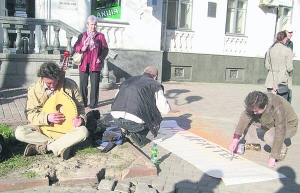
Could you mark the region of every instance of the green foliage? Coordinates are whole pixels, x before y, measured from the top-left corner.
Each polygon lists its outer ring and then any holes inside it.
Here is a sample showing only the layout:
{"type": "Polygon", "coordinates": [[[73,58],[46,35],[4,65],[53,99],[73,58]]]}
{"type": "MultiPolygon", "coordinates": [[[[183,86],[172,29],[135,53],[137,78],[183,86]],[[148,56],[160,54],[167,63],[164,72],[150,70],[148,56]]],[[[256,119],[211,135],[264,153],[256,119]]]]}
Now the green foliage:
{"type": "Polygon", "coordinates": [[[24,157],[21,155],[16,155],[1,163],[0,164],[0,176],[3,175],[7,174],[9,171],[18,167],[26,167],[32,162],[32,158],[30,157],[24,157]]]}
{"type": "Polygon", "coordinates": [[[26,174],[26,177],[29,178],[36,178],[37,176],[37,174],[35,173],[29,172],[31,173],[26,174]]]}
{"type": "Polygon", "coordinates": [[[129,146],[126,144],[124,144],[119,147],[122,149],[127,149],[129,146]]]}
{"type": "Polygon", "coordinates": [[[76,154],[88,154],[99,153],[97,149],[92,147],[87,147],[83,149],[81,149],[76,151],[76,154]]]}
{"type": "Polygon", "coordinates": [[[116,159],[116,158],[120,157],[116,154],[113,154],[112,157],[116,159]]]}
{"type": "Polygon", "coordinates": [[[14,141],[15,141],[14,132],[12,129],[10,129],[8,125],[1,124],[0,127],[0,132],[3,136],[4,138],[7,142],[14,141]]]}

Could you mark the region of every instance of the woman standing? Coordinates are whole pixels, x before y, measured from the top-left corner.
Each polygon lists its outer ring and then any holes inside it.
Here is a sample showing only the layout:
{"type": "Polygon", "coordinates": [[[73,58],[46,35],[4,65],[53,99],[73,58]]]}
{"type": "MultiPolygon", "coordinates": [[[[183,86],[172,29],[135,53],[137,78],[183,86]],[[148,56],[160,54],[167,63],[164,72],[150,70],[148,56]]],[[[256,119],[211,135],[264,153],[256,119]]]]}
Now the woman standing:
{"type": "Polygon", "coordinates": [[[294,69],[293,62],[292,58],[293,58],[291,49],[285,46],[285,44],[287,40],[287,36],[285,32],[281,31],[282,32],[278,32],[275,43],[274,43],[268,51],[266,55],[265,62],[265,66],[268,71],[268,74],[266,79],[265,86],[266,86],[268,91],[270,92],[272,91],[288,100],[288,90],[291,89],[292,84],[292,80],[290,76],[290,74],[294,69]]]}
{"type": "Polygon", "coordinates": [[[107,43],[105,39],[104,34],[96,31],[97,23],[97,19],[93,14],[87,18],[86,24],[88,30],[79,35],[77,43],[75,45],[75,52],[83,54],[81,65],[79,67],[80,90],[83,100],[85,107],[87,107],[88,87],[88,80],[90,76],[91,89],[90,94],[90,103],[89,107],[92,109],[96,108],[98,103],[99,94],[100,72],[103,66],[104,60],[108,53],[108,48],[107,43]]]}

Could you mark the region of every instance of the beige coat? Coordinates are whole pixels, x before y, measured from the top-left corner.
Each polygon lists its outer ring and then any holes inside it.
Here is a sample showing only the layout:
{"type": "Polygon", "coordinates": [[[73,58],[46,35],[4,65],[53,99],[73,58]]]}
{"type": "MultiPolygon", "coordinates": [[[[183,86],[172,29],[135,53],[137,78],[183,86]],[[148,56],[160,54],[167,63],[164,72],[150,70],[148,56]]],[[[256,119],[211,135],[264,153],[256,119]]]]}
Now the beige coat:
{"type": "Polygon", "coordinates": [[[273,88],[274,83],[275,84],[281,84],[288,85],[290,89],[292,85],[292,80],[290,76],[290,74],[294,69],[292,57],[292,50],[281,43],[276,43],[274,46],[269,49],[266,55],[265,62],[265,66],[268,71],[268,74],[265,82],[265,86],[268,88],[273,88]]]}
{"type": "MultiPolygon", "coordinates": [[[[25,113],[29,122],[33,125],[38,126],[48,125],[47,116],[48,114],[41,112],[44,105],[48,99],[48,97],[44,88],[42,78],[38,78],[40,79],[35,83],[29,87],[28,92],[27,107],[26,105],[25,113]]],[[[72,98],[75,103],[77,107],[78,115],[86,122],[85,110],[82,98],[80,94],[80,92],[77,85],[73,80],[65,78],[64,89],[64,91],[72,98]]]]}

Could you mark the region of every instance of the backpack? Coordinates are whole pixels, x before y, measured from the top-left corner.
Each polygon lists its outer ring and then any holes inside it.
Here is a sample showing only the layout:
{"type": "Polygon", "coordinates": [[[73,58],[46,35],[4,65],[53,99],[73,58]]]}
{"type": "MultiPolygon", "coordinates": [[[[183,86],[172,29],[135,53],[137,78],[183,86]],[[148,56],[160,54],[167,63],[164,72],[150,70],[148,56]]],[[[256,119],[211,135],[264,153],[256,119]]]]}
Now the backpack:
{"type": "Polygon", "coordinates": [[[120,127],[116,126],[110,126],[112,127],[107,127],[105,131],[103,133],[102,138],[95,141],[96,144],[101,146],[106,147],[102,150],[101,151],[102,153],[106,153],[110,151],[115,145],[122,145],[124,140],[124,136],[120,127]]]}
{"type": "Polygon", "coordinates": [[[2,135],[1,133],[0,136],[0,162],[1,162],[5,161],[8,157],[9,152],[8,147],[5,141],[3,136],[2,135]]]}

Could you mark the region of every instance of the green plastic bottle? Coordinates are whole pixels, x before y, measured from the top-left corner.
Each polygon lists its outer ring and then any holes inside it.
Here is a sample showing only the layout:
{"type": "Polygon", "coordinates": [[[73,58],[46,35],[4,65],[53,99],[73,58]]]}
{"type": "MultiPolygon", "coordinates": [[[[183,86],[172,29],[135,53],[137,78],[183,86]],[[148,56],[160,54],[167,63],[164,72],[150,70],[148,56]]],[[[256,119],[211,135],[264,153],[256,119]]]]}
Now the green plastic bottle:
{"type": "Polygon", "coordinates": [[[158,157],[158,150],[157,145],[158,144],[154,143],[151,149],[151,161],[155,164],[153,165],[157,165],[158,157]]]}

